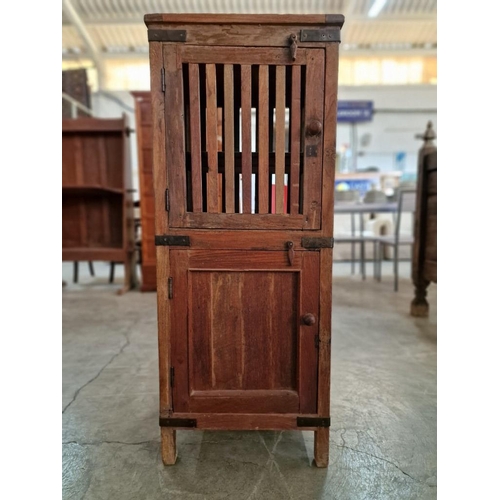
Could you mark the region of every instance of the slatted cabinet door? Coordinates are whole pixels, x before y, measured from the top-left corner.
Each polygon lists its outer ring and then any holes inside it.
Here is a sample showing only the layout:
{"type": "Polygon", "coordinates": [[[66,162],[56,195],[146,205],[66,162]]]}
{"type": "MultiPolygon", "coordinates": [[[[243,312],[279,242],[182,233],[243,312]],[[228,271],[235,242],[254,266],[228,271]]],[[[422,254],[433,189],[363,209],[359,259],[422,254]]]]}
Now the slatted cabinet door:
{"type": "Polygon", "coordinates": [[[171,250],[171,259],[176,265],[172,276],[176,288],[171,300],[174,337],[172,341],[172,365],[175,375],[173,391],[173,411],[203,413],[315,413],[317,394],[317,348],[318,323],[307,324],[307,314],[317,319],[319,311],[319,252],[299,252],[291,266],[284,252],[261,252],[221,250],[210,252],[199,250],[171,250]]]}
{"type": "Polygon", "coordinates": [[[167,157],[169,192],[169,224],[171,228],[268,229],[311,230],[320,229],[322,181],[322,137],[324,98],[324,49],[297,49],[295,60],[291,56],[291,50],[283,48],[204,47],[176,45],[164,47],[166,101],[167,157]],[[220,121],[224,132],[219,135],[220,121]],[[286,128],[287,113],[290,126],[286,128]]]}

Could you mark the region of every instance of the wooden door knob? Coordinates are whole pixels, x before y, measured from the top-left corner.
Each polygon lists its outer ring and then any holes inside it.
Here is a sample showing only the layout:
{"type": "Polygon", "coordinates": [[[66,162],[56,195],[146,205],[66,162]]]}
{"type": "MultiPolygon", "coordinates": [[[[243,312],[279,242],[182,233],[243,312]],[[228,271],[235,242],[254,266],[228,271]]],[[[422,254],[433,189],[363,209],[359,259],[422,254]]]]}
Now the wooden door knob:
{"type": "Polygon", "coordinates": [[[321,134],[322,130],[322,123],[318,120],[312,120],[308,125],[306,131],[308,136],[317,136],[321,134]]]}
{"type": "Polygon", "coordinates": [[[316,323],[316,319],[314,315],[310,313],[307,313],[302,316],[302,320],[305,325],[310,326],[314,325],[316,323]]]}

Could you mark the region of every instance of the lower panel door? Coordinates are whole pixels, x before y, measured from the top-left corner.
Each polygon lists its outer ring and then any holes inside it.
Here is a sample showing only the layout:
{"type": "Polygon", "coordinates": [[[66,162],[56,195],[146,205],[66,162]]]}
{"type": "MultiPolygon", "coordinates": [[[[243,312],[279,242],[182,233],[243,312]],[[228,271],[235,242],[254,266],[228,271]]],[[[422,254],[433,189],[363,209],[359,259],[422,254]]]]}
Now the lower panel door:
{"type": "Polygon", "coordinates": [[[317,376],[318,354],[316,346],[319,312],[319,252],[296,252],[291,265],[286,252],[269,251],[191,250],[170,250],[170,260],[172,272],[171,329],[172,365],[174,369],[173,396],[173,412],[248,413],[315,413],[317,406],[317,376]]]}

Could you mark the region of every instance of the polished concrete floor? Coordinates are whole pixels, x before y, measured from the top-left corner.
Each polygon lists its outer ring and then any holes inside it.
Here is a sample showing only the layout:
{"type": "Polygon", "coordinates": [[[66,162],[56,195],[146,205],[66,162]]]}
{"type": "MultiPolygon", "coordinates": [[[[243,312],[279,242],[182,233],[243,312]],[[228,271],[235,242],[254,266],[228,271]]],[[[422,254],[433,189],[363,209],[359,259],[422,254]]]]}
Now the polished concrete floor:
{"type": "Polygon", "coordinates": [[[389,263],[385,263],[383,283],[350,275],[349,264],[334,265],[334,325],[332,347],[332,383],[330,465],[326,470],[313,466],[313,432],[216,432],[190,431],[178,432],[178,460],[175,466],[163,467],[159,450],[156,319],[156,294],[131,292],[123,296],[114,295],[122,280],[120,267],[116,272],[116,285],[107,285],[109,267],[104,263],[95,263],[96,277],[89,277],[86,263],[81,263],[79,284],[72,284],[72,264],[64,263],[62,269],[67,285],[63,290],[63,499],[183,499],[305,499],[371,500],[376,499],[436,499],[436,286],[429,288],[430,318],[414,319],[408,314],[412,293],[408,263],[403,263],[399,292],[393,292],[389,263]]]}

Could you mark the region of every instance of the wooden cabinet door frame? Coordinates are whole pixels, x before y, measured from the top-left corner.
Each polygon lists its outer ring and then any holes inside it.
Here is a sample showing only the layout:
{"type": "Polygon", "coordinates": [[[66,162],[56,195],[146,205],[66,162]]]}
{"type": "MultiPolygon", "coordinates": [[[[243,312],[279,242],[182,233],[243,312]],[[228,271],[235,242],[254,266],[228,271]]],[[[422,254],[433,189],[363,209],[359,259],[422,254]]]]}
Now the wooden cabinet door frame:
{"type": "Polygon", "coordinates": [[[325,64],[325,50],[321,48],[299,48],[293,61],[289,49],[270,47],[205,47],[176,45],[163,49],[165,80],[166,158],[168,174],[169,204],[169,228],[225,229],[321,230],[322,165],[325,64]],[[275,155],[276,193],[275,213],[271,213],[269,197],[269,177],[271,172],[268,157],[270,150],[266,141],[269,117],[268,98],[272,89],[275,95],[276,143],[275,155]],[[233,199],[238,186],[233,182],[235,170],[234,129],[234,98],[236,90],[241,100],[241,150],[242,214],[233,199]],[[251,135],[252,81],[252,68],[259,73],[258,82],[259,103],[255,108],[258,115],[256,137],[259,144],[256,153],[258,166],[252,167],[251,135]],[[285,93],[290,103],[291,121],[289,163],[289,206],[284,206],[285,144],[285,93]],[[223,115],[225,124],[223,166],[219,164],[217,145],[217,84],[224,89],[223,115]],[[256,196],[252,213],[251,186],[253,170],[258,174],[258,183],[255,187],[256,196]],[[224,201],[222,209],[218,200],[220,171],[224,177],[224,201]],[[240,88],[233,85],[233,71],[236,66],[241,69],[240,88]],[[288,95],[286,89],[285,72],[288,65],[291,80],[288,95]],[[223,82],[216,82],[216,66],[223,70],[223,82]],[[270,68],[277,74],[271,88],[269,76],[270,68]],[[186,166],[188,143],[190,151],[189,179],[186,166]],[[206,171],[202,169],[204,152],[201,143],[206,147],[206,171]],[[206,77],[200,80],[201,66],[206,77]]]}
{"type": "Polygon", "coordinates": [[[317,399],[319,288],[319,252],[297,252],[293,266],[289,264],[286,252],[222,250],[211,252],[200,250],[169,250],[172,267],[173,291],[171,302],[172,364],[175,371],[173,390],[173,411],[200,413],[317,413],[317,399]],[[307,312],[315,317],[315,323],[307,326],[302,319],[307,312]],[[289,323],[280,328],[280,318],[290,318],[289,323]],[[296,290],[286,289],[291,283],[296,283],[296,290]],[[224,378],[220,384],[215,378],[224,378]]]}

